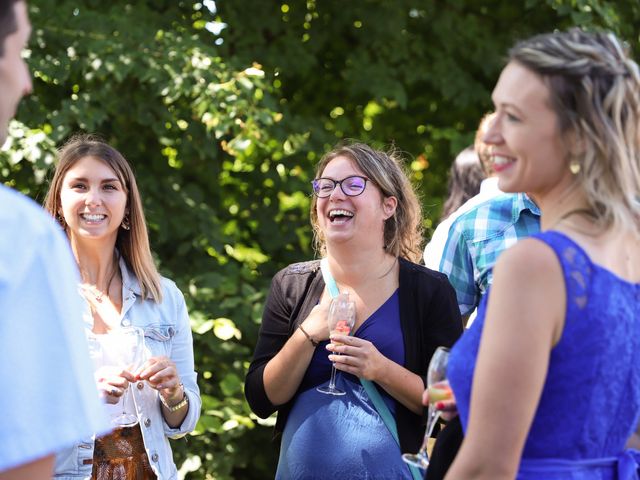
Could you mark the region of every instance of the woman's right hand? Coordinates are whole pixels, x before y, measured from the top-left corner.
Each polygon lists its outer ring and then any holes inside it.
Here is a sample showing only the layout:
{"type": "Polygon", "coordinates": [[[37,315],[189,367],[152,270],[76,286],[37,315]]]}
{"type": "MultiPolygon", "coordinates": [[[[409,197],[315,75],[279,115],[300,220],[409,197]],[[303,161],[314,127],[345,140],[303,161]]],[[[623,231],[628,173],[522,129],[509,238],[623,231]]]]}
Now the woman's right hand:
{"type": "Polygon", "coordinates": [[[264,386],[264,391],[272,405],[276,406],[283,405],[293,398],[297,391],[315,351],[315,347],[311,347],[312,343],[323,341],[329,339],[329,331],[327,317],[332,298],[325,292],[319,303],[313,307],[309,314],[300,325],[305,332],[294,332],[294,334],[267,363],[264,369],[262,381],[264,386]],[[313,342],[304,337],[308,336],[313,342]]]}
{"type": "Polygon", "coordinates": [[[117,404],[130,382],[135,382],[135,376],[129,371],[110,366],[105,366],[98,369],[94,375],[101,398],[107,403],[112,404],[117,404]]]}
{"type": "MultiPolygon", "coordinates": [[[[444,421],[449,421],[454,418],[458,415],[457,406],[456,401],[454,396],[451,400],[446,400],[436,401],[434,405],[436,410],[440,411],[441,417],[444,421]]],[[[424,406],[429,406],[429,393],[428,389],[425,389],[422,398],[422,402],[424,406]]]]}

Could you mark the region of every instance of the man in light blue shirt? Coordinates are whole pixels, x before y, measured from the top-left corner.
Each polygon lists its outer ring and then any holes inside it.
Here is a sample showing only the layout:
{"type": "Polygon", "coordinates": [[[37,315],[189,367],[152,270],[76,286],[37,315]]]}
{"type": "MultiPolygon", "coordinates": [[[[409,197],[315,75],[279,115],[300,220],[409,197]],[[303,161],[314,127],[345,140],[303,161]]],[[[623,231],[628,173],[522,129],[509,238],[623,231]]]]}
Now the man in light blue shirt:
{"type": "Polygon", "coordinates": [[[456,292],[460,313],[466,320],[477,307],[492,282],[492,269],[500,254],[519,240],[538,232],[540,228],[540,211],[533,201],[524,193],[503,194],[486,201],[458,217],[451,226],[440,265],[439,270],[447,275],[456,292]]]}
{"type": "MultiPolygon", "coordinates": [[[[485,176],[481,183],[479,192],[450,214],[438,225],[424,251],[424,265],[433,270],[439,270],[451,226],[458,217],[479,205],[503,193],[498,186],[498,180],[490,154],[490,146],[484,142],[484,136],[496,114],[492,112],[486,114],[481,120],[475,135],[473,150],[485,176]]],[[[467,151],[466,149],[455,159],[456,163],[459,157],[467,151]]]]}
{"type": "MultiPolygon", "coordinates": [[[[0,184],[0,378],[5,391],[0,396],[0,410],[3,416],[0,431],[0,480],[21,478],[35,480],[51,478],[55,452],[95,433],[104,433],[108,427],[93,378],[82,322],[82,301],[77,290],[79,276],[66,238],[50,217],[34,202],[0,184]]],[[[6,140],[8,123],[14,114],[20,98],[31,91],[31,79],[21,55],[31,32],[24,0],[3,0],[0,4],[0,145],[6,140]]]]}

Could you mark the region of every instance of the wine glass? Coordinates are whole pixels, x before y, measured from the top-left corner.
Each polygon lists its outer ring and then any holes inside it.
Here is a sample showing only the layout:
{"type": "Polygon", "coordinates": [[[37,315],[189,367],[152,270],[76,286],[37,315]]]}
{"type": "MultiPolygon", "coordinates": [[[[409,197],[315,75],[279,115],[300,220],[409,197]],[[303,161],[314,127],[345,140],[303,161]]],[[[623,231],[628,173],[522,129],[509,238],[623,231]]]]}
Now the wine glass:
{"type": "MultiPolygon", "coordinates": [[[[349,292],[339,294],[333,299],[329,309],[328,320],[328,324],[331,335],[338,334],[345,335],[349,335],[355,323],[356,315],[356,311],[355,302],[349,300],[349,292]]],[[[343,395],[346,393],[335,386],[336,369],[335,362],[332,366],[330,381],[327,386],[318,387],[317,391],[325,394],[336,395],[343,395]]],[[[333,345],[338,346],[343,343],[332,341],[333,345]]]]}
{"type": "Polygon", "coordinates": [[[87,330],[86,334],[86,338],[88,346],[89,356],[93,364],[94,376],[100,367],[102,367],[104,362],[103,358],[104,356],[102,344],[99,337],[87,330]]]}
{"type": "Polygon", "coordinates": [[[429,401],[427,423],[423,443],[418,453],[414,454],[403,454],[402,457],[405,462],[420,468],[426,469],[429,464],[429,460],[427,452],[428,441],[441,412],[435,408],[435,403],[453,399],[453,394],[447,378],[447,367],[450,349],[444,347],[438,347],[431,358],[428,369],[427,378],[427,387],[429,394],[429,401]]]}
{"type": "MultiPolygon", "coordinates": [[[[143,330],[137,327],[123,327],[111,331],[107,334],[101,336],[104,363],[108,365],[132,372],[139,368],[143,362],[144,352],[144,335],[143,330]]],[[[122,411],[111,418],[111,423],[118,427],[128,427],[138,424],[138,419],[136,414],[127,411],[129,390],[127,387],[120,401],[122,404],[122,411]]]]}

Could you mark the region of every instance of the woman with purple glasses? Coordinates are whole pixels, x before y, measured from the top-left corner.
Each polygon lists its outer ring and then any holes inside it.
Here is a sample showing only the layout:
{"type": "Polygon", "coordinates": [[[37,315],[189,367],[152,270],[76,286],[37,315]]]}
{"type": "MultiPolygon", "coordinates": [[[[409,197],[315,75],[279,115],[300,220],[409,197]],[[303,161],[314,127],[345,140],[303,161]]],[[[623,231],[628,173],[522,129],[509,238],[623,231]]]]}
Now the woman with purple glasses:
{"type": "Polygon", "coordinates": [[[278,411],[275,433],[282,434],[279,463],[275,478],[361,478],[366,477],[404,479],[416,478],[400,457],[401,453],[417,451],[424,432],[421,399],[428,363],[437,345],[451,346],[463,331],[454,293],[445,276],[414,263],[421,257],[421,208],[397,154],[378,151],[364,144],[354,143],[336,147],[321,159],[312,185],[314,196],[310,213],[317,249],[322,259],[290,265],[276,274],[266,303],[257,345],[246,379],[246,397],[253,411],[263,419],[278,411]],[[348,292],[356,307],[356,319],[350,335],[330,335],[326,320],[331,298],[337,291],[348,292]],[[324,395],[315,389],[329,382],[332,361],[338,370],[336,385],[347,394],[341,396],[324,395]]]}

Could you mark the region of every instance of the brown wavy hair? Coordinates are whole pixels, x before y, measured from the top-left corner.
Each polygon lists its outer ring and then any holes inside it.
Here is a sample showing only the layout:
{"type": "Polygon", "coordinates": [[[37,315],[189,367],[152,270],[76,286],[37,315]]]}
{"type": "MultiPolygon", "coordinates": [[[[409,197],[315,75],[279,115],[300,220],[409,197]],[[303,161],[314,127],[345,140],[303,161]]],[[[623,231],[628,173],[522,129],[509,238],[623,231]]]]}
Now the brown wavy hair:
{"type": "Polygon", "coordinates": [[[457,155],[449,170],[448,189],[448,194],[442,210],[441,220],[445,219],[449,216],[468,200],[479,193],[482,181],[486,178],[479,156],[472,147],[467,147],[457,155]]]}

